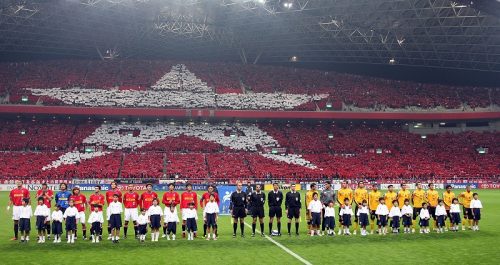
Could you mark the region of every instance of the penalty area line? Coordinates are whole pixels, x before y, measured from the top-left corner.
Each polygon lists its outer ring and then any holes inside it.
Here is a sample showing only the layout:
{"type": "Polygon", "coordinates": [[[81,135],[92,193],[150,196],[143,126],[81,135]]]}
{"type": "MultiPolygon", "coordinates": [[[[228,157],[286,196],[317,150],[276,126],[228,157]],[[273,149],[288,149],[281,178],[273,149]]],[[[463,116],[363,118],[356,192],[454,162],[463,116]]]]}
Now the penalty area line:
{"type": "MultiPolygon", "coordinates": [[[[306,265],[312,265],[312,263],[311,263],[300,256],[296,253],[291,250],[280,243],[276,241],[267,235],[265,235],[265,238],[283,250],[301,262],[306,265]]],[[[245,222],[245,225],[250,228],[252,228],[253,227],[249,224],[245,222]]],[[[261,232],[257,229],[256,228],[256,232],[260,233],[261,232]]]]}

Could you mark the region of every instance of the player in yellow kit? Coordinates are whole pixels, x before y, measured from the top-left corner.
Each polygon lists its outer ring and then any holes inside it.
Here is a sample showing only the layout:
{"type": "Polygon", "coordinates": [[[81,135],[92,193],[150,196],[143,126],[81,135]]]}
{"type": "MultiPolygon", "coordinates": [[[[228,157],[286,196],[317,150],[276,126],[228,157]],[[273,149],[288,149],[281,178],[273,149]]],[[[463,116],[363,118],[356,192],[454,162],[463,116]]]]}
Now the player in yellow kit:
{"type": "Polygon", "coordinates": [[[438,191],[435,190],[435,185],[432,183],[428,183],[429,189],[426,193],[426,200],[429,205],[429,212],[432,217],[434,221],[434,222],[431,223],[432,229],[436,228],[437,227],[436,222],[437,222],[436,215],[435,215],[437,204],[438,206],[439,195],[438,191]]]}
{"type": "Polygon", "coordinates": [[[404,183],[401,184],[401,188],[400,190],[397,194],[397,198],[400,209],[401,208],[405,205],[404,204],[405,200],[407,200],[411,201],[411,193],[408,189],[407,191],[407,185],[404,183]]]}
{"type": "Polygon", "coordinates": [[[456,197],[453,191],[452,192],[452,188],[451,184],[446,186],[446,190],[443,194],[443,200],[445,208],[447,213],[448,219],[448,223],[447,227],[448,231],[450,229],[452,220],[451,219],[450,208],[452,204],[453,201],[456,197]]]}
{"type": "Polygon", "coordinates": [[[387,206],[389,210],[393,207],[393,201],[398,199],[397,198],[398,194],[394,191],[394,187],[393,185],[389,185],[388,187],[388,191],[385,193],[384,198],[387,206]]]}
{"type": "MultiPolygon", "coordinates": [[[[353,196],[353,192],[351,188],[348,185],[347,181],[343,181],[341,184],[341,188],[338,190],[337,195],[338,193],[337,200],[340,206],[345,205],[345,199],[348,199],[348,205],[350,205],[352,204],[353,196]]],[[[340,215],[340,211],[342,207],[339,207],[339,222],[342,223],[342,216],[340,215]]],[[[342,233],[342,229],[339,229],[340,234],[342,233]]]]}
{"type": "Polygon", "coordinates": [[[379,201],[382,195],[381,194],[376,185],[373,185],[372,189],[373,190],[368,193],[368,204],[370,211],[370,224],[371,234],[373,234],[374,230],[374,225],[375,219],[377,219],[377,225],[378,223],[378,219],[376,213],[377,208],[379,204],[379,201]]]}
{"type": "Polygon", "coordinates": [[[316,184],[314,183],[313,182],[310,186],[310,190],[306,192],[305,200],[306,214],[306,219],[309,231],[310,229],[311,231],[311,223],[309,211],[309,204],[313,199],[313,195],[316,193],[320,194],[319,193],[317,190],[316,184]]]}
{"type": "Polygon", "coordinates": [[[416,186],[417,186],[415,191],[413,192],[412,197],[413,209],[413,213],[412,232],[414,232],[416,225],[416,220],[419,215],[422,208],[423,204],[425,201],[425,192],[422,188],[422,184],[417,182],[416,186]]]}
{"type": "Polygon", "coordinates": [[[353,234],[356,235],[358,227],[358,210],[364,200],[368,201],[368,192],[366,189],[363,181],[359,181],[358,183],[358,187],[354,190],[354,197],[355,209],[354,216],[355,220],[354,225],[354,229],[353,234]]]}
{"type": "Polygon", "coordinates": [[[468,220],[469,229],[471,229],[472,225],[473,216],[472,211],[470,207],[471,202],[473,198],[473,192],[471,191],[471,187],[472,186],[468,185],[466,187],[466,191],[462,192],[459,196],[459,199],[463,207],[463,209],[462,230],[465,230],[465,226],[467,222],[466,220],[468,220]]]}

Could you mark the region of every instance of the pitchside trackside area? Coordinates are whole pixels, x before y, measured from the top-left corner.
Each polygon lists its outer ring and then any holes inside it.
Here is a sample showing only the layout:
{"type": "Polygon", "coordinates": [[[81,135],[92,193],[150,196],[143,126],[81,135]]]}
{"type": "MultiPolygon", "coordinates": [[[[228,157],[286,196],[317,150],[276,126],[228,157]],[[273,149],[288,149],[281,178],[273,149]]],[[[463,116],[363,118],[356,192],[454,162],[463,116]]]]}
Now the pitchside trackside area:
{"type": "MultiPolygon", "coordinates": [[[[222,216],[219,220],[219,232],[220,236],[218,241],[207,241],[200,238],[193,241],[188,241],[181,238],[175,241],[170,241],[160,238],[160,242],[154,243],[148,241],[140,245],[132,236],[116,245],[106,241],[96,244],[81,240],[81,230],[79,226],[79,239],[74,245],[45,243],[41,245],[36,243],[36,233],[32,230],[30,243],[24,244],[9,240],[12,236],[12,228],[11,213],[5,210],[8,200],[8,192],[0,192],[0,199],[2,206],[0,213],[0,264],[125,264],[229,264],[327,264],[344,263],[425,264],[497,264],[500,254],[498,243],[500,232],[500,190],[476,190],[480,195],[484,208],[479,232],[461,231],[457,233],[447,232],[443,234],[406,234],[381,236],[373,235],[364,238],[360,236],[311,237],[307,235],[305,222],[301,223],[301,234],[297,237],[284,235],[280,237],[264,238],[259,236],[254,238],[250,237],[250,226],[246,227],[246,238],[232,238],[231,219],[227,216],[222,216]]],[[[202,227],[201,210],[198,226],[202,227]]],[[[251,219],[247,218],[247,223],[251,224],[251,219]]],[[[32,199],[36,195],[32,191],[32,199]]]]}

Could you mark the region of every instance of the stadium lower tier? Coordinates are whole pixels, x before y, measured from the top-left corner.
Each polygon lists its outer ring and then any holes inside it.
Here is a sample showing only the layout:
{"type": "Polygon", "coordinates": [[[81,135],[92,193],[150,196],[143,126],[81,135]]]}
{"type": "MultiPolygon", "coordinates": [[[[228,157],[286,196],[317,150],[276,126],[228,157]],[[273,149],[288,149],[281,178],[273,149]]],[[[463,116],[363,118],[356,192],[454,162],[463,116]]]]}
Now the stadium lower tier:
{"type": "Polygon", "coordinates": [[[0,176],[4,179],[20,178],[27,179],[116,178],[180,178],[222,180],[249,179],[315,180],[334,176],[348,178],[406,178],[443,179],[471,177],[484,178],[500,176],[500,132],[474,132],[429,134],[425,137],[411,133],[401,125],[344,125],[295,123],[291,124],[266,123],[254,124],[247,123],[223,124],[160,122],[142,123],[113,122],[101,123],[81,123],[33,121],[29,122],[3,122],[0,131],[0,176]]]}

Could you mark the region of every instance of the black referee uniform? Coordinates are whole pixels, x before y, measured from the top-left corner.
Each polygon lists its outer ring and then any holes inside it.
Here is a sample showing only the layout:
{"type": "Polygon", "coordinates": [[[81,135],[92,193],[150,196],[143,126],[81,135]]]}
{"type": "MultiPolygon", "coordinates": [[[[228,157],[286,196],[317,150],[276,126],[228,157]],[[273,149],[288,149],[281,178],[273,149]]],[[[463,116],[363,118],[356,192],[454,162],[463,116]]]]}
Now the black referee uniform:
{"type": "Polygon", "coordinates": [[[265,194],[261,190],[259,193],[255,192],[251,193],[250,198],[250,205],[252,216],[254,220],[252,224],[252,235],[256,234],[255,233],[256,226],[256,222],[255,218],[259,218],[261,222],[260,223],[261,234],[264,235],[264,226],[263,219],[265,215],[264,212],[264,206],[266,198],[265,194]]]}
{"type": "Polygon", "coordinates": [[[257,217],[262,218],[265,216],[264,213],[264,206],[266,198],[265,194],[261,191],[260,193],[254,192],[250,195],[250,203],[251,207],[252,217],[255,218],[257,217]]]}
{"type": "MultiPolygon", "coordinates": [[[[283,194],[280,190],[276,191],[273,190],[268,193],[268,195],[269,217],[272,218],[276,217],[277,221],[278,235],[281,235],[281,224],[280,219],[282,216],[282,207],[281,207],[283,200],[283,194]]],[[[270,220],[269,225],[269,233],[272,234],[272,228],[273,224],[270,220]]]]}
{"type": "MultiPolygon", "coordinates": [[[[240,226],[242,238],[244,235],[244,223],[243,218],[247,217],[246,216],[247,199],[247,195],[245,192],[241,191],[240,192],[236,191],[231,194],[230,201],[230,210],[232,210],[232,216],[235,220],[240,219],[240,226]]],[[[233,224],[233,237],[235,237],[236,236],[237,224],[235,221],[233,224]]]]}
{"type": "Polygon", "coordinates": [[[291,222],[292,218],[295,218],[295,223],[296,233],[298,236],[299,226],[300,211],[301,205],[301,200],[300,195],[301,194],[296,191],[291,191],[286,194],[285,203],[285,207],[288,211],[287,216],[289,220],[287,227],[288,227],[288,234],[290,235],[291,226],[291,222]]]}

